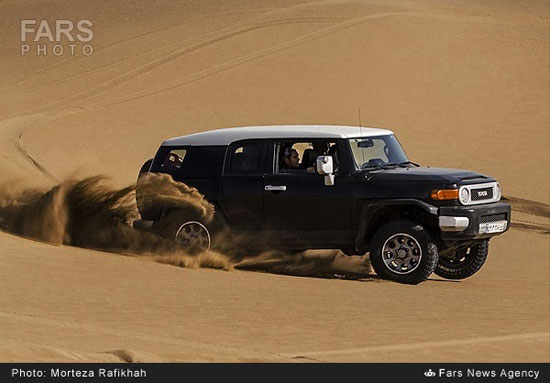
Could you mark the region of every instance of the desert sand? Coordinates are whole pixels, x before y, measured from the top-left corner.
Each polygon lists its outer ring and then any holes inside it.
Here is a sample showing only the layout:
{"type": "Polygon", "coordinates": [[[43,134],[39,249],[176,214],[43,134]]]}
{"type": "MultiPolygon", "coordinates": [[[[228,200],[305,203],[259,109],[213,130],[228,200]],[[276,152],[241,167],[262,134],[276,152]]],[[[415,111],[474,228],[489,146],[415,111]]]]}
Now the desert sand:
{"type": "Polygon", "coordinates": [[[124,1],[0,0],[0,190],[3,204],[24,191],[36,188],[46,190],[66,180],[105,174],[113,191],[134,183],[139,168],[165,138],[212,129],[235,126],[279,124],[357,124],[359,107],[363,125],[393,129],[412,160],[424,165],[476,170],[497,178],[513,208],[511,231],[492,239],[488,261],[477,275],[459,282],[433,278],[415,287],[379,280],[360,257],[348,257],[332,252],[307,253],[294,258],[269,256],[243,268],[215,255],[199,259],[162,259],[162,255],[61,245],[59,241],[0,232],[0,362],[238,362],[550,362],[550,4],[546,1],[355,1],[239,0],[228,2],[124,1]],[[93,21],[93,55],[38,56],[35,50],[21,56],[20,23],[21,19],[87,19],[93,21]]]}

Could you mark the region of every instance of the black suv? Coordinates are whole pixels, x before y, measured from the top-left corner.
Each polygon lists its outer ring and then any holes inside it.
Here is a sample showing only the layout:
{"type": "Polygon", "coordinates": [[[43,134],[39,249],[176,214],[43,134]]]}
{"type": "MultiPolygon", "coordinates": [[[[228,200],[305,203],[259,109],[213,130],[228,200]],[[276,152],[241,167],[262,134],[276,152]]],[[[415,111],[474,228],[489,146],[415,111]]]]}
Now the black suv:
{"type": "MultiPolygon", "coordinates": [[[[511,211],[509,204],[500,203],[501,191],[499,183],[491,177],[470,171],[420,166],[410,161],[391,130],[344,126],[284,125],[220,129],[169,139],[162,144],[154,157],[143,165],[139,176],[149,173],[169,173],[173,179],[198,189],[215,207],[215,219],[211,222],[202,222],[195,217],[183,217],[170,231],[161,233],[190,248],[204,250],[216,245],[216,232],[227,230],[240,238],[248,238],[247,247],[302,251],[309,249],[341,249],[346,255],[360,255],[369,252],[372,266],[379,276],[401,282],[415,284],[427,279],[433,272],[442,277],[453,279],[467,278],[477,272],[487,259],[489,238],[509,230],[511,211]]],[[[142,219],[133,223],[136,228],[146,229],[163,220],[167,212],[161,206],[146,212],[140,207],[142,219]]]]}

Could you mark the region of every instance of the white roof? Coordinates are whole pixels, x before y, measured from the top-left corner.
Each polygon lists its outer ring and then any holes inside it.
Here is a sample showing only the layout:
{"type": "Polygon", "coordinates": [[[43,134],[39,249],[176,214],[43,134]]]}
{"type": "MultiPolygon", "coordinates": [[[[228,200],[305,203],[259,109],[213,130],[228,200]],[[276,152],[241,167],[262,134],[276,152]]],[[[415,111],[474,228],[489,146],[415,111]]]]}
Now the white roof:
{"type": "Polygon", "coordinates": [[[312,139],[320,138],[325,139],[351,138],[387,135],[394,134],[390,130],[375,128],[352,126],[326,125],[273,125],[271,126],[255,126],[228,128],[212,130],[169,139],[163,142],[162,146],[205,145],[228,145],[236,141],[247,139],[293,139],[297,138],[312,139]]]}

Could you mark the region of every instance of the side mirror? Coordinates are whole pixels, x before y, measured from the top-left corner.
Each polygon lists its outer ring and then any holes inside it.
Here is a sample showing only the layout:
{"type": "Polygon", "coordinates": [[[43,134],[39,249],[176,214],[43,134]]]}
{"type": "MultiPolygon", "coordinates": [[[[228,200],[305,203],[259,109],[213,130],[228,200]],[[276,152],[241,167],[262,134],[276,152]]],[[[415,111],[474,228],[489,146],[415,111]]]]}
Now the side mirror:
{"type": "Polygon", "coordinates": [[[318,174],[323,175],[328,175],[333,173],[333,160],[332,156],[318,156],[316,160],[316,167],[318,174]]]}
{"type": "Polygon", "coordinates": [[[334,170],[333,164],[333,160],[332,156],[318,156],[316,160],[316,165],[317,173],[324,176],[324,183],[329,186],[334,185],[334,175],[332,174],[334,170]]]}

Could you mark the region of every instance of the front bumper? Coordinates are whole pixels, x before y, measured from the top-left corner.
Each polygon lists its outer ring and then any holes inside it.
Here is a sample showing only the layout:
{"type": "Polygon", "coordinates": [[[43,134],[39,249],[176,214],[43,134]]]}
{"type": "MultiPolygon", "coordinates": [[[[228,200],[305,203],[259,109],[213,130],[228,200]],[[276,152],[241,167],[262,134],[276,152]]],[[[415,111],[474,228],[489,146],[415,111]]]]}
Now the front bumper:
{"type": "Polygon", "coordinates": [[[509,230],[511,217],[511,205],[504,203],[494,203],[474,206],[456,206],[440,207],[438,212],[439,220],[439,224],[442,239],[447,240],[480,239],[484,239],[499,235],[509,230]],[[495,232],[490,232],[493,230],[499,230],[495,232]]]}

